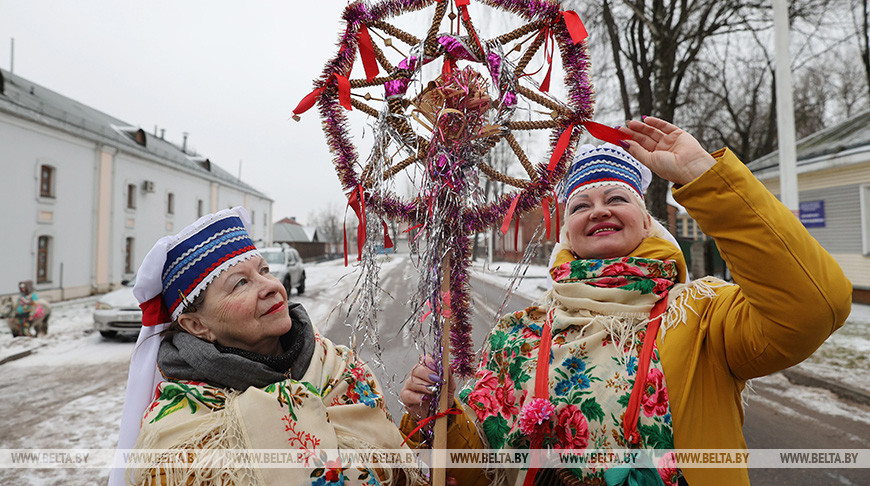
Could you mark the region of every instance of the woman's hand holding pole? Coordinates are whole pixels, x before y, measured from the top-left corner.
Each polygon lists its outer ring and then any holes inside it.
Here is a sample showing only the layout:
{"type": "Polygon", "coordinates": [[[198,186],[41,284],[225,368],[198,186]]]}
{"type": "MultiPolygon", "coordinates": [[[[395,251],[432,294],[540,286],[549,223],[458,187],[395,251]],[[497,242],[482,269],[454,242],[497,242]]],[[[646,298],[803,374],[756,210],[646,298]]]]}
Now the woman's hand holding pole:
{"type": "MultiPolygon", "coordinates": [[[[419,363],[414,366],[400,393],[400,397],[408,412],[417,420],[424,418],[429,414],[429,405],[437,389],[437,385],[440,381],[435,360],[430,356],[424,356],[419,363]]],[[[448,382],[447,391],[449,405],[453,403],[456,384],[448,370],[448,382]]]]}

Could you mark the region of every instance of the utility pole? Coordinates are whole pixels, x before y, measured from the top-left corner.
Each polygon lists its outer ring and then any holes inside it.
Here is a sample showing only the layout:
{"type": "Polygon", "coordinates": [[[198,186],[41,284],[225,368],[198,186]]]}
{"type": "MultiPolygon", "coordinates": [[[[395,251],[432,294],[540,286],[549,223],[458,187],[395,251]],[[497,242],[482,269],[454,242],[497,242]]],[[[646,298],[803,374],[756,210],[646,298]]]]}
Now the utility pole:
{"type": "Polygon", "coordinates": [[[776,82],[778,151],[780,171],[780,199],[795,215],[799,217],[799,203],[796,158],[795,130],[792,85],[790,47],[790,31],[788,13],[788,5],[786,0],[772,0],[774,13],[776,82]]]}

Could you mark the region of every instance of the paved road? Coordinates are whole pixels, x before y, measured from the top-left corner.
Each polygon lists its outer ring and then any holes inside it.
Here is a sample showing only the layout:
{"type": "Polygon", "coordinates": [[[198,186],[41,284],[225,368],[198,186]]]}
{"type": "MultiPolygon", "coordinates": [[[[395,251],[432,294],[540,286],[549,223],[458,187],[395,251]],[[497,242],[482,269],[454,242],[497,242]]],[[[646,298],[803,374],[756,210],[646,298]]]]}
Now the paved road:
{"type": "MultiPolygon", "coordinates": [[[[391,271],[381,272],[381,286],[388,294],[381,303],[382,308],[380,338],[384,368],[378,367],[373,353],[370,347],[363,347],[360,351],[361,357],[372,365],[382,383],[391,393],[387,398],[388,408],[398,422],[402,414],[402,409],[397,396],[409,370],[417,361],[420,354],[413,340],[407,331],[403,331],[402,327],[409,314],[407,303],[416,285],[417,273],[411,264],[390,265],[391,271]]],[[[493,319],[504,299],[504,290],[475,279],[472,285],[472,315],[473,341],[476,349],[480,347],[493,323],[493,319]]],[[[327,337],[337,343],[347,343],[351,341],[351,329],[345,324],[343,316],[347,313],[345,308],[340,312],[334,312],[330,321],[325,327],[328,327],[327,337]]],[[[512,309],[528,304],[514,303],[524,299],[516,296],[507,304],[506,309],[512,309]]],[[[407,259],[405,255],[397,255],[394,259],[407,259]]]]}
{"type": "MultiPolygon", "coordinates": [[[[834,394],[830,395],[830,409],[836,414],[826,413],[806,407],[804,403],[785,394],[795,388],[781,374],[754,381],[753,392],[743,392],[747,400],[745,420],[743,429],[749,449],[865,449],[870,448],[870,424],[848,416],[849,411],[867,416],[868,407],[838,399],[834,394]]],[[[751,468],[750,477],[753,485],[848,485],[865,486],[870,484],[870,469],[839,469],[783,468],[771,469],[751,468]]]]}

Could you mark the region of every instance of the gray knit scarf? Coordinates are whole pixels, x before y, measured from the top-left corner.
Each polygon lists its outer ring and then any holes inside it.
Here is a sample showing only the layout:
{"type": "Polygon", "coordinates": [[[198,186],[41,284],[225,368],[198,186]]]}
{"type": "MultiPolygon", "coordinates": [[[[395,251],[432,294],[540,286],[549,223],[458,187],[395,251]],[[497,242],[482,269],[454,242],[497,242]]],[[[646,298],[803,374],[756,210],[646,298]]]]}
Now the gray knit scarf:
{"type": "Polygon", "coordinates": [[[313,329],[308,314],[299,303],[289,303],[289,311],[292,322],[291,330],[280,338],[284,353],[277,356],[266,356],[248,351],[222,346],[202,340],[185,332],[181,332],[163,340],[158,352],[157,364],[164,377],[173,380],[198,381],[221,387],[239,390],[244,390],[251,386],[260,388],[287,378],[300,379],[305,373],[312,357],[315,344],[313,329]]]}

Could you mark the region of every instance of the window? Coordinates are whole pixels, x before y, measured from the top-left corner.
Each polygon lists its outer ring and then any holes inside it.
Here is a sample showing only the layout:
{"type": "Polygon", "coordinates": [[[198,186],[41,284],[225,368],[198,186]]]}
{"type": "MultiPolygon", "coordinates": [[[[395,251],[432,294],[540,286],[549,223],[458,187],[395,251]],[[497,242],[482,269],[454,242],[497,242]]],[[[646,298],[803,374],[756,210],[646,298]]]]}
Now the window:
{"type": "Polygon", "coordinates": [[[202,217],[204,214],[203,210],[204,208],[203,200],[199,199],[201,200],[197,200],[197,217],[202,217]]]}
{"type": "Polygon", "coordinates": [[[124,273],[134,273],[134,260],[133,256],[134,242],[134,238],[129,237],[125,239],[125,244],[124,273]]]}
{"type": "Polygon", "coordinates": [[[41,236],[38,238],[37,261],[37,283],[44,283],[49,282],[49,274],[51,238],[50,236],[41,236]]]}
{"type": "Polygon", "coordinates": [[[686,236],[685,225],[685,219],[681,217],[678,217],[676,223],[676,233],[678,237],[684,237],[686,236]]]}
{"type": "Polygon", "coordinates": [[[54,182],[55,168],[49,165],[40,165],[40,197],[53,198],[55,197],[55,189],[54,182]]]}
{"type": "Polygon", "coordinates": [[[174,214],[174,193],[169,192],[167,198],[167,214],[171,215],[174,214]]]}
{"type": "Polygon", "coordinates": [[[129,184],[127,187],[127,209],[136,209],[136,192],[137,186],[134,184],[129,184]]]}

